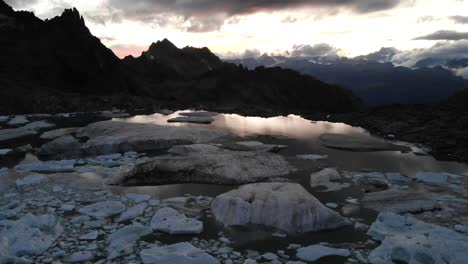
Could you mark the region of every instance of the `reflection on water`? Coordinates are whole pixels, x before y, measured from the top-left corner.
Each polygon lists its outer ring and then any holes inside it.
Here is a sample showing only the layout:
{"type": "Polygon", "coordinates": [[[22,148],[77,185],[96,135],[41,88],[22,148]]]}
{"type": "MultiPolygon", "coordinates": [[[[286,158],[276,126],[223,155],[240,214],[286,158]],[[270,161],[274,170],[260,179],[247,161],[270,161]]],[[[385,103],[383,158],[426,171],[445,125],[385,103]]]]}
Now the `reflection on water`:
{"type": "Polygon", "coordinates": [[[463,173],[468,171],[468,166],[462,163],[437,161],[432,156],[420,156],[413,153],[402,153],[398,151],[368,152],[353,152],[327,148],[321,145],[317,138],[324,133],[350,134],[373,137],[364,129],[341,123],[319,122],[311,121],[296,115],[283,116],[267,118],[255,117],[245,117],[234,114],[221,114],[214,117],[214,122],[208,125],[185,123],[168,123],[167,120],[178,117],[180,113],[186,111],[178,111],[170,115],[165,116],[160,114],[133,117],[125,119],[116,119],[122,121],[136,123],[145,123],[172,126],[201,127],[226,130],[233,134],[240,136],[268,135],[285,136],[287,139],[275,138],[264,138],[260,140],[266,143],[288,145],[287,149],[281,151],[281,154],[287,157],[294,157],[299,154],[314,154],[327,155],[326,166],[333,167],[349,171],[371,170],[382,172],[398,172],[409,176],[413,176],[420,171],[463,173]]]}
{"type": "Polygon", "coordinates": [[[313,122],[296,115],[283,116],[267,118],[257,117],[245,117],[235,114],[221,114],[214,117],[214,122],[209,125],[205,125],[185,123],[168,123],[167,120],[177,117],[179,113],[184,111],[178,111],[173,114],[165,116],[160,114],[149,115],[145,116],[137,116],[125,119],[116,119],[116,120],[134,123],[145,123],[172,126],[204,127],[220,129],[223,129],[240,136],[259,135],[273,135],[286,136],[290,138],[301,139],[315,139],[319,136],[324,133],[353,134],[361,134],[366,133],[364,129],[354,127],[341,123],[319,122],[313,122]]]}

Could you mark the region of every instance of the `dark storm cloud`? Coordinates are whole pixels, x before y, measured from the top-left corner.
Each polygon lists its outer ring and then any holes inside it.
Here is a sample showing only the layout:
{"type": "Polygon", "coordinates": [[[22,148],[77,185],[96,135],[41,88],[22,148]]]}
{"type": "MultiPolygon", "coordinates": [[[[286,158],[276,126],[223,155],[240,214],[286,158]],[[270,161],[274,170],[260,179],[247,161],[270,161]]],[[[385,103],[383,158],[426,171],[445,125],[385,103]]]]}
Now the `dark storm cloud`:
{"type": "Polygon", "coordinates": [[[459,24],[468,24],[468,16],[451,16],[450,19],[459,24]]]}
{"type": "Polygon", "coordinates": [[[264,11],[275,11],[301,7],[318,7],[341,8],[352,10],[358,13],[367,13],[391,9],[405,0],[241,0],[237,1],[229,0],[210,0],[188,1],[160,0],[142,0],[138,1],[130,0],[107,0],[106,5],[117,10],[127,19],[142,21],[147,21],[159,14],[169,14],[183,17],[191,25],[186,31],[210,31],[218,29],[223,24],[225,19],[233,16],[251,14],[264,11]]]}
{"type": "Polygon", "coordinates": [[[415,40],[459,40],[468,39],[468,32],[460,32],[449,30],[441,30],[427,35],[415,38],[415,40]]]}
{"type": "Polygon", "coordinates": [[[312,46],[310,45],[303,45],[294,47],[290,54],[295,57],[313,57],[332,56],[336,56],[336,54],[338,50],[330,45],[325,43],[320,43],[322,44],[317,44],[312,46]]]}

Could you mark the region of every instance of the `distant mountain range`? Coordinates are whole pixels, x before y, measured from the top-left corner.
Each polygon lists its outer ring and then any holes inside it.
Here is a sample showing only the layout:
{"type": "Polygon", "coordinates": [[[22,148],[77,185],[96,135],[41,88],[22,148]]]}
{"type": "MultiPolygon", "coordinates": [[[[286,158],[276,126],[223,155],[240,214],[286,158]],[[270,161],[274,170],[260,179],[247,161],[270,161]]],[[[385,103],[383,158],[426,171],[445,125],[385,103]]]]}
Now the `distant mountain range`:
{"type": "Polygon", "coordinates": [[[90,33],[83,18],[76,9],[65,10],[62,15],[46,21],[38,19],[32,12],[15,11],[4,2],[0,0],[0,95],[1,100],[0,109],[1,113],[46,111],[51,112],[83,110],[87,111],[112,105],[109,96],[117,97],[126,107],[141,108],[143,103],[168,105],[184,107],[201,107],[231,110],[257,109],[296,113],[305,111],[342,112],[355,110],[361,106],[361,101],[350,92],[337,86],[331,85],[288,69],[272,68],[260,68],[253,70],[222,61],[207,48],[196,48],[188,47],[180,49],[167,40],[155,42],[139,57],[127,57],[121,60],[90,33]],[[99,99],[90,103],[89,96],[99,99]]]}
{"type": "MultiPolygon", "coordinates": [[[[307,58],[299,57],[269,56],[265,54],[258,58],[251,58],[228,60],[226,61],[252,69],[259,67],[278,67],[295,70],[301,73],[312,76],[324,82],[338,85],[351,91],[367,103],[373,105],[406,104],[421,104],[438,102],[446,99],[458,92],[468,87],[468,81],[460,77],[454,75],[452,71],[443,67],[439,64],[435,65],[421,62],[418,68],[412,69],[393,65],[390,61],[397,51],[391,48],[384,48],[379,51],[368,55],[354,58],[343,58],[311,57],[307,58]]],[[[457,65],[466,65],[468,59],[448,61],[453,69],[457,65]]]]}

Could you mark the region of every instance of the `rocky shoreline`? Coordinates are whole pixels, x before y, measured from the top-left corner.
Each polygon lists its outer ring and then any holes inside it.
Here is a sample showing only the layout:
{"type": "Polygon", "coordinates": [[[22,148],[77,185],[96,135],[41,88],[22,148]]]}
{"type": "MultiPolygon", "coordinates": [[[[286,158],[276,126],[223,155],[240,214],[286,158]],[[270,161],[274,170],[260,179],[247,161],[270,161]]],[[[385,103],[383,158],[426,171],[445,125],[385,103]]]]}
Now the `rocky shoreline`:
{"type": "MultiPolygon", "coordinates": [[[[108,120],[131,116],[127,112],[116,110],[95,113],[80,124],[81,114],[1,116],[0,142],[2,146],[0,164],[0,263],[217,263],[282,263],[293,264],[323,261],[330,263],[460,263],[467,258],[468,232],[467,198],[468,174],[422,172],[410,177],[399,173],[386,173],[366,170],[352,171],[332,167],[327,161],[330,157],[313,154],[305,155],[286,154],[289,146],[271,142],[262,142],[262,137],[256,136],[245,138],[220,130],[196,127],[143,124],[108,120]],[[215,195],[194,195],[190,194],[160,198],[158,192],[136,193],[128,185],[162,185],[193,182],[211,185],[228,184],[228,190],[215,195]],[[251,243],[248,248],[239,246],[239,232],[245,233],[264,232],[263,243],[273,242],[267,251],[251,243]],[[341,238],[332,242],[326,238],[331,234],[352,234],[360,239],[341,238]],[[309,164],[310,168],[298,167],[298,164],[309,164]],[[297,170],[306,176],[298,179],[297,170]],[[321,241],[311,240],[316,234],[321,241]],[[36,154],[44,157],[30,159],[36,154]]],[[[407,147],[365,137],[356,141],[348,136],[325,134],[319,140],[324,147],[362,151],[394,150],[412,151],[407,147]]]]}

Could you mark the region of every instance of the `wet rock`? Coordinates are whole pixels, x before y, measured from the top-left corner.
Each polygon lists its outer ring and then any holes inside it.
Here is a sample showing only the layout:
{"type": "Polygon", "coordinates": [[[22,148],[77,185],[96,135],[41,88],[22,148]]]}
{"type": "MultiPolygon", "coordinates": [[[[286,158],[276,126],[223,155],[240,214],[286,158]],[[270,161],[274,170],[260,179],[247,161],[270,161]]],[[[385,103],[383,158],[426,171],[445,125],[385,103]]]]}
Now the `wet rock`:
{"type": "Polygon", "coordinates": [[[28,214],[15,221],[3,220],[0,221],[0,257],[11,257],[32,256],[39,255],[45,252],[63,232],[63,227],[59,224],[59,220],[56,216],[49,214],[37,216],[30,214],[28,214]]]}
{"type": "Polygon", "coordinates": [[[105,121],[92,124],[80,130],[78,137],[86,137],[90,138],[82,148],[85,153],[96,155],[100,155],[114,153],[119,153],[131,151],[142,152],[153,150],[169,148],[176,145],[198,143],[206,143],[227,135],[228,132],[212,129],[185,127],[165,126],[150,124],[144,124],[130,123],[115,121],[105,121]]]}
{"type": "Polygon", "coordinates": [[[0,123],[4,123],[8,121],[10,118],[7,116],[0,116],[0,123]]]}
{"type": "Polygon", "coordinates": [[[372,172],[370,173],[361,173],[353,176],[353,181],[358,184],[360,188],[361,188],[366,192],[372,192],[384,190],[388,189],[389,183],[385,177],[384,174],[376,172],[372,172]]]}
{"type": "Polygon", "coordinates": [[[5,157],[10,156],[15,153],[14,152],[12,149],[0,149],[0,157],[5,157]]]}
{"type": "Polygon", "coordinates": [[[122,222],[126,221],[131,220],[143,214],[145,210],[148,206],[146,203],[140,203],[136,205],[127,209],[126,211],[122,213],[116,221],[118,222],[122,222]]]}
{"type": "Polygon", "coordinates": [[[341,249],[333,248],[321,245],[311,245],[311,246],[300,248],[297,251],[297,252],[296,256],[300,259],[304,261],[308,261],[311,262],[316,261],[324,257],[331,256],[339,256],[346,257],[350,256],[350,251],[347,249],[341,249]]]}
{"type": "Polygon", "coordinates": [[[168,233],[172,235],[193,234],[200,234],[203,230],[203,224],[202,222],[192,218],[187,218],[184,214],[180,213],[173,209],[168,207],[165,207],[158,210],[152,218],[150,226],[153,230],[168,233]]]}
{"type": "Polygon", "coordinates": [[[136,225],[129,225],[131,226],[126,226],[111,234],[106,240],[108,243],[107,251],[108,253],[107,259],[111,260],[121,256],[132,254],[134,252],[135,242],[141,238],[152,233],[152,229],[146,226],[136,225]]]}
{"type": "Polygon", "coordinates": [[[97,231],[94,231],[90,232],[79,237],[80,240],[93,240],[97,239],[97,238],[99,234],[99,232],[97,231]]]}
{"type": "Polygon", "coordinates": [[[181,153],[180,149],[191,149],[185,155],[169,156],[160,156],[153,158],[149,158],[136,163],[133,167],[123,172],[112,182],[149,183],[158,184],[188,182],[213,183],[226,184],[239,184],[259,181],[275,177],[279,177],[287,175],[295,170],[283,157],[277,154],[266,152],[255,152],[233,151],[221,149],[211,145],[199,145],[184,147],[177,146],[169,150],[170,153],[181,153]]]}
{"type": "Polygon", "coordinates": [[[160,114],[165,115],[170,115],[174,113],[175,112],[167,109],[163,109],[157,112],[160,114]]]}
{"type": "Polygon", "coordinates": [[[55,125],[45,121],[37,121],[28,124],[22,127],[23,129],[34,130],[49,129],[55,127],[55,125]]]}
{"type": "Polygon", "coordinates": [[[405,151],[407,152],[411,150],[409,147],[405,146],[398,145],[376,138],[370,136],[356,135],[334,134],[324,134],[320,136],[321,143],[326,147],[339,149],[353,151],[367,152],[376,151],[405,151]]]}
{"type": "Polygon", "coordinates": [[[3,177],[8,175],[9,173],[8,168],[0,168],[0,177],[3,177]]]}
{"type": "Polygon", "coordinates": [[[43,183],[48,182],[48,180],[45,176],[39,175],[31,175],[20,179],[16,180],[16,187],[20,189],[25,189],[29,188],[33,186],[39,185],[43,183]]]}
{"type": "Polygon", "coordinates": [[[77,132],[77,130],[80,128],[73,127],[71,128],[63,128],[50,131],[41,134],[40,138],[43,139],[55,139],[63,136],[67,136],[77,132]]]}
{"type": "Polygon", "coordinates": [[[21,128],[16,128],[14,129],[1,129],[0,132],[0,142],[2,141],[6,141],[25,137],[32,136],[36,135],[38,133],[35,131],[29,130],[21,128]]]}
{"type": "Polygon", "coordinates": [[[409,177],[403,175],[399,173],[385,173],[385,177],[390,181],[395,182],[411,182],[413,179],[409,177]]]}
{"type": "Polygon", "coordinates": [[[427,211],[432,211],[440,208],[437,203],[422,193],[416,192],[397,190],[392,189],[378,192],[369,193],[365,194],[361,201],[363,206],[370,209],[380,212],[405,213],[415,213],[427,211]]]}
{"type": "Polygon", "coordinates": [[[336,182],[342,180],[341,176],[337,170],[332,168],[327,168],[315,173],[311,174],[310,179],[311,183],[311,187],[320,187],[325,188],[323,192],[337,191],[350,186],[350,185],[351,184],[336,182]]]}
{"type": "Polygon", "coordinates": [[[73,172],[76,161],[74,160],[61,160],[57,161],[54,161],[38,162],[26,164],[22,164],[15,167],[16,172],[30,172],[28,171],[37,172],[73,172]]]}
{"type": "Polygon", "coordinates": [[[13,126],[21,125],[31,122],[24,116],[15,116],[15,117],[7,122],[7,124],[13,126]]]}
{"type": "Polygon", "coordinates": [[[161,247],[154,246],[148,249],[141,250],[140,257],[144,264],[211,264],[220,264],[215,258],[203,251],[186,242],[182,242],[184,243],[179,243],[161,247]]]}
{"type": "Polygon", "coordinates": [[[104,202],[99,202],[80,208],[79,211],[81,213],[98,219],[111,217],[112,216],[119,214],[125,211],[126,207],[125,205],[120,202],[116,201],[102,201],[104,202]]]}
{"type": "Polygon", "coordinates": [[[415,177],[416,177],[417,180],[426,183],[433,183],[437,184],[446,183],[448,180],[449,176],[445,173],[441,173],[425,172],[418,172],[415,177]]]}
{"type": "Polygon", "coordinates": [[[464,263],[468,257],[468,237],[447,228],[436,225],[426,223],[410,216],[402,216],[392,213],[381,213],[371,227],[367,234],[375,240],[382,241],[381,245],[371,252],[369,256],[369,262],[379,264],[399,262],[410,263],[464,263]]]}
{"type": "Polygon", "coordinates": [[[346,204],[348,205],[344,205],[341,209],[341,213],[345,216],[351,216],[359,214],[360,210],[360,206],[353,204],[346,204]]]}
{"type": "Polygon", "coordinates": [[[318,160],[327,159],[327,156],[318,155],[314,154],[310,154],[306,155],[297,155],[296,157],[297,159],[306,160],[318,160]]]}
{"type": "Polygon", "coordinates": [[[256,151],[275,152],[288,147],[284,145],[277,145],[265,144],[261,142],[255,141],[239,141],[241,142],[237,142],[229,144],[225,144],[224,147],[231,150],[238,151],[256,151]]]}
{"type": "Polygon", "coordinates": [[[213,118],[209,117],[193,116],[189,116],[191,117],[177,117],[167,120],[167,122],[172,123],[187,123],[206,124],[210,124],[215,121],[214,120],[213,118]]]}
{"type": "Polygon", "coordinates": [[[329,209],[322,204],[313,196],[304,189],[301,185],[293,183],[258,183],[245,185],[236,190],[231,191],[220,195],[212,202],[211,209],[216,220],[227,226],[231,226],[253,224],[258,224],[276,228],[289,232],[304,232],[338,228],[348,224],[339,214],[329,209]]]}
{"type": "Polygon", "coordinates": [[[65,258],[65,262],[70,263],[77,263],[86,262],[91,260],[94,258],[94,254],[92,252],[88,251],[83,251],[79,252],[75,252],[65,258]]]}
{"type": "Polygon", "coordinates": [[[67,136],[62,136],[57,138],[52,141],[42,145],[38,152],[39,155],[59,157],[59,158],[64,157],[70,157],[79,156],[81,153],[81,143],[77,139],[69,135],[65,135],[67,136]]]}

